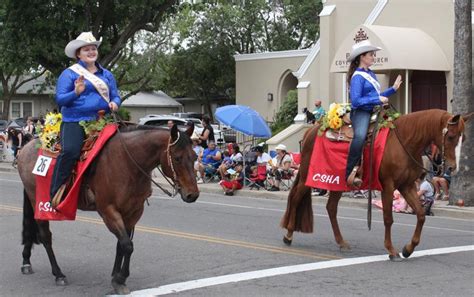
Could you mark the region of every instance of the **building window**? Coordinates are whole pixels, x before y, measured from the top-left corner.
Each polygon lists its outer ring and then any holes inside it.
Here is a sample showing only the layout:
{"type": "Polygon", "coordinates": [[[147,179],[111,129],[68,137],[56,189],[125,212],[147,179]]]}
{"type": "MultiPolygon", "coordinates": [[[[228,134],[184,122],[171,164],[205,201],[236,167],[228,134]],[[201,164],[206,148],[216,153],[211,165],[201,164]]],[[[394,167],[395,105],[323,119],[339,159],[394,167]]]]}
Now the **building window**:
{"type": "Polygon", "coordinates": [[[14,119],[19,118],[25,118],[33,115],[33,102],[31,101],[12,101],[10,107],[10,118],[14,119]]]}

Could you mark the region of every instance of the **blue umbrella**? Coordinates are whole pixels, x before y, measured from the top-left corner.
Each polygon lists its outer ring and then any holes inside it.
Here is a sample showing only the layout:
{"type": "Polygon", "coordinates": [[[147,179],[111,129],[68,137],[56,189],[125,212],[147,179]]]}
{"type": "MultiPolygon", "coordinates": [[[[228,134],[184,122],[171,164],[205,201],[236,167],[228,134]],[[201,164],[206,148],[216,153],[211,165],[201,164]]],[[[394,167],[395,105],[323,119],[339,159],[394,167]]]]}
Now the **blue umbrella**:
{"type": "Polygon", "coordinates": [[[271,137],[271,132],[267,124],[257,111],[254,110],[247,106],[239,105],[228,105],[216,109],[215,115],[218,120],[234,129],[247,135],[258,137],[271,137]]]}

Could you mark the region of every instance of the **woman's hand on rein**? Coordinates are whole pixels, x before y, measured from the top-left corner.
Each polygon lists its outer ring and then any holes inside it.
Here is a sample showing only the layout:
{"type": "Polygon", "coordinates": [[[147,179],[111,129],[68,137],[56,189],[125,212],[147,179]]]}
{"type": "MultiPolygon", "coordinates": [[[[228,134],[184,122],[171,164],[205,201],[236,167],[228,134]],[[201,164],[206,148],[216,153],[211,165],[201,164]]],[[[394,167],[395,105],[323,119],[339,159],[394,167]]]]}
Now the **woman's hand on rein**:
{"type": "Polygon", "coordinates": [[[389,100],[388,99],[387,97],[383,96],[379,96],[380,101],[384,104],[387,104],[389,100]]]}
{"type": "Polygon", "coordinates": [[[393,88],[396,90],[398,90],[400,86],[402,83],[402,79],[401,75],[398,75],[395,82],[394,81],[393,88]]]}
{"type": "Polygon", "coordinates": [[[83,77],[82,75],[74,82],[75,88],[75,92],[78,97],[85,89],[84,75],[83,77]]]}

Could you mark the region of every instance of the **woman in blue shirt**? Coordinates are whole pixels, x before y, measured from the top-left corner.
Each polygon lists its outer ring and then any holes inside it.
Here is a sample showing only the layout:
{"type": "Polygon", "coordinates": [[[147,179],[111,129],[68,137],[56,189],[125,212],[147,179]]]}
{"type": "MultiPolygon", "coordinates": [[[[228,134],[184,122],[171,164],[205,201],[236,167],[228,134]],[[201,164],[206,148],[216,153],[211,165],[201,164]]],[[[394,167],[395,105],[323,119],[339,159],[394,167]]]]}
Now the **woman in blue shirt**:
{"type": "Polygon", "coordinates": [[[88,121],[97,119],[98,111],[103,110],[107,112],[118,110],[121,102],[115,79],[111,72],[104,68],[97,62],[98,56],[98,48],[101,42],[96,40],[91,32],[83,32],[76,39],[69,42],[65,49],[66,56],[76,59],[77,63],[63,71],[59,77],[56,88],[56,102],[59,106],[62,116],[60,136],[62,150],[57,159],[52,178],[50,190],[51,200],[57,194],[61,196],[75,164],[79,158],[85,135],[83,128],[79,125],[79,121],[88,121]]]}
{"type": "Polygon", "coordinates": [[[388,103],[388,97],[394,94],[398,89],[402,82],[400,74],[397,78],[393,86],[382,92],[380,90],[380,86],[375,75],[369,68],[374,64],[375,56],[375,52],[381,49],[370,44],[369,40],[365,40],[353,45],[350,55],[348,59],[351,63],[348,70],[347,81],[350,89],[351,111],[351,116],[352,126],[354,130],[354,137],[351,143],[349,153],[346,169],[346,180],[348,185],[352,187],[360,187],[362,180],[356,176],[361,156],[370,121],[371,114],[375,106],[388,103]]]}

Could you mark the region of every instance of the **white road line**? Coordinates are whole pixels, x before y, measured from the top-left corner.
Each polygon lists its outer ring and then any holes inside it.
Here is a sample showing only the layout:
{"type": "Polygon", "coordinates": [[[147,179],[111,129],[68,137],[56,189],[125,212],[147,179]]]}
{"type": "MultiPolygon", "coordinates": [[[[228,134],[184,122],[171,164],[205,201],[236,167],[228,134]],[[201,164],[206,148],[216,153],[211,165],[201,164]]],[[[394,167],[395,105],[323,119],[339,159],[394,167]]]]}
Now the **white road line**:
{"type": "MultiPolygon", "coordinates": [[[[283,213],[285,210],[269,208],[239,205],[233,204],[223,203],[204,201],[199,201],[199,200],[194,203],[201,204],[206,204],[219,206],[239,208],[260,210],[278,212],[283,213]]],[[[454,231],[464,233],[474,234],[474,231],[468,230],[455,229],[440,227],[427,226],[425,222],[424,229],[431,229],[449,231],[454,231]]],[[[352,220],[359,221],[366,221],[366,219],[356,218],[352,217],[338,216],[338,219],[352,220]]],[[[393,222],[394,225],[410,227],[416,227],[416,225],[414,224],[401,223],[393,222]]],[[[171,200],[171,198],[161,196],[157,196],[153,195],[151,197],[163,200],[171,200]]],[[[314,216],[321,217],[327,217],[327,215],[317,214],[315,212],[314,216]]],[[[385,222],[377,220],[372,220],[372,222],[377,223],[383,224],[385,222]]],[[[466,221],[472,221],[471,219],[466,221]]]]}
{"type": "MultiPolygon", "coordinates": [[[[201,279],[165,285],[157,288],[153,288],[131,292],[130,296],[156,296],[187,291],[195,289],[208,287],[225,284],[233,283],[276,276],[323,269],[348,266],[362,264],[379,262],[384,261],[388,261],[387,255],[379,255],[375,256],[361,257],[326,261],[279,267],[268,269],[225,275],[201,279]]],[[[474,251],[474,244],[467,246],[462,246],[416,251],[412,254],[410,258],[455,253],[459,252],[474,251]]]]}

